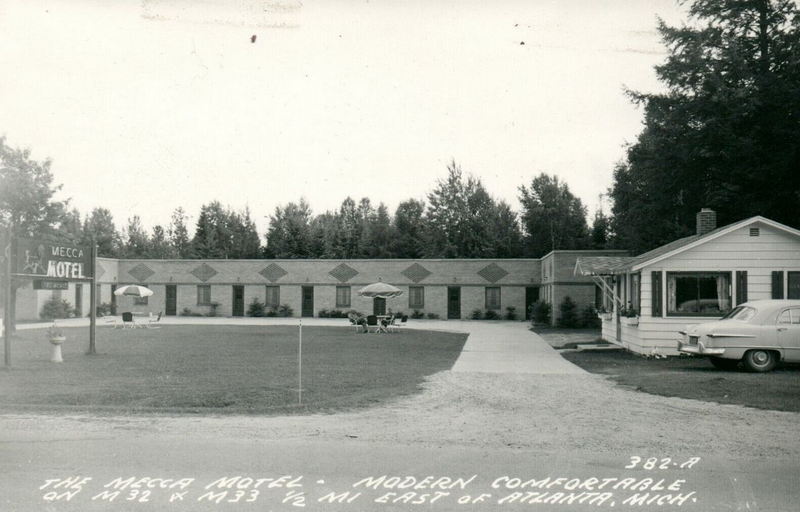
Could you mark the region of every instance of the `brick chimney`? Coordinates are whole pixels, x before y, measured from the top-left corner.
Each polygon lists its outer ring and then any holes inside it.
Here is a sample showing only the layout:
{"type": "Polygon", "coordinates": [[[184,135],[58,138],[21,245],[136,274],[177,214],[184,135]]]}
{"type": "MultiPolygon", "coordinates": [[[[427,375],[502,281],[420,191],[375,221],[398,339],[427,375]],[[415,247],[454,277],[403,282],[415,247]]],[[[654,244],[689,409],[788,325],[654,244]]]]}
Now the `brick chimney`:
{"type": "Polygon", "coordinates": [[[716,212],[708,208],[702,208],[700,212],[697,213],[696,218],[696,235],[703,235],[715,229],[716,229],[716,212]]]}

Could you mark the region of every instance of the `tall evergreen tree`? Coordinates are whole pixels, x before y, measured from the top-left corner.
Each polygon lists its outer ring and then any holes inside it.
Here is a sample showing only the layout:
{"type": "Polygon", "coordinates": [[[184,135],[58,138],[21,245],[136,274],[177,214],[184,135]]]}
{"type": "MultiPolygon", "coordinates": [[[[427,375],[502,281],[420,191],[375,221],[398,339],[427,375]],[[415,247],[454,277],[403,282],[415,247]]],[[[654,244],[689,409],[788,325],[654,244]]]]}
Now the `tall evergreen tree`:
{"type": "Polygon", "coordinates": [[[613,229],[621,244],[640,252],[694,231],[694,215],[703,206],[716,210],[719,223],[726,224],[758,213],[793,226],[800,226],[800,184],[796,177],[800,164],[800,47],[800,10],[792,0],[695,0],[689,8],[690,24],[674,28],[660,21],[658,29],[669,52],[666,61],[655,69],[658,77],[668,90],[662,94],[629,93],[634,101],[644,107],[645,127],[635,143],[627,151],[626,160],[615,168],[613,189],[613,229]]]}
{"type": "Polygon", "coordinates": [[[121,238],[116,229],[111,212],[105,208],[94,208],[89,216],[85,219],[83,229],[83,244],[90,244],[93,235],[98,248],[98,255],[102,257],[119,257],[121,246],[121,238]]]}
{"type": "Polygon", "coordinates": [[[540,257],[553,250],[583,249],[588,246],[588,228],[586,220],[586,209],[580,200],[571,193],[567,184],[559,181],[558,177],[542,173],[533,179],[529,187],[523,186],[519,187],[522,207],[521,219],[525,234],[526,255],[530,257],[540,257]]]}
{"type": "Polygon", "coordinates": [[[270,258],[302,258],[313,257],[311,250],[311,210],[304,198],[297,203],[290,202],[284,206],[277,206],[274,213],[270,218],[269,226],[266,236],[265,255],[270,258]]]}
{"type": "Polygon", "coordinates": [[[143,227],[139,216],[135,215],[129,219],[123,235],[124,241],[123,251],[126,258],[146,258],[150,257],[150,239],[143,227]]]}
{"type": "Polygon", "coordinates": [[[171,220],[167,232],[168,239],[175,253],[177,258],[189,258],[191,254],[191,245],[187,227],[188,217],[182,207],[178,207],[171,213],[171,220]]]}
{"type": "Polygon", "coordinates": [[[409,199],[400,203],[395,211],[393,222],[393,230],[392,251],[393,257],[400,258],[420,258],[423,253],[425,222],[423,218],[425,210],[425,202],[413,199],[409,199]]]}

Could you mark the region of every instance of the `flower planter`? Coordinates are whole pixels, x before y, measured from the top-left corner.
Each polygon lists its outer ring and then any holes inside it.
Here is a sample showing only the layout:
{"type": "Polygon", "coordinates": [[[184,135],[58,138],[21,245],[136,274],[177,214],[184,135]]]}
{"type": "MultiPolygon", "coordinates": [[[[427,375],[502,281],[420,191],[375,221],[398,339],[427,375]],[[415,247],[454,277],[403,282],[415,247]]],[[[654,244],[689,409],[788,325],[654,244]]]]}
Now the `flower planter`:
{"type": "Polygon", "coordinates": [[[64,362],[63,361],[61,349],[61,346],[64,342],[66,338],[63,336],[52,336],[49,340],[52,346],[51,357],[51,362],[58,363],[64,362]]]}
{"type": "Polygon", "coordinates": [[[605,313],[598,313],[598,318],[602,320],[603,321],[611,321],[613,317],[613,314],[609,312],[605,313]]]}
{"type": "Polygon", "coordinates": [[[638,326],[639,322],[639,317],[622,317],[620,318],[621,324],[631,326],[638,326]]]}

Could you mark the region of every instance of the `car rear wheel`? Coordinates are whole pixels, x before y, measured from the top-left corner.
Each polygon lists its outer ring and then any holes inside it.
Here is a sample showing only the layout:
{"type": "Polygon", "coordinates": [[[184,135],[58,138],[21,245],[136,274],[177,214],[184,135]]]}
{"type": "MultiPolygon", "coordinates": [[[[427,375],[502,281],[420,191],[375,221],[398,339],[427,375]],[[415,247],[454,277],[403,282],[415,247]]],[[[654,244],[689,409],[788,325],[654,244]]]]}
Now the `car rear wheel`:
{"type": "Polygon", "coordinates": [[[756,372],[766,372],[774,369],[777,364],[778,358],[777,354],[774,352],[766,350],[750,350],[745,355],[743,360],[746,368],[751,371],[756,372]]]}
{"type": "Polygon", "coordinates": [[[724,370],[733,370],[737,368],[740,361],[735,359],[725,359],[717,357],[710,357],[710,360],[713,366],[719,369],[724,370]]]}

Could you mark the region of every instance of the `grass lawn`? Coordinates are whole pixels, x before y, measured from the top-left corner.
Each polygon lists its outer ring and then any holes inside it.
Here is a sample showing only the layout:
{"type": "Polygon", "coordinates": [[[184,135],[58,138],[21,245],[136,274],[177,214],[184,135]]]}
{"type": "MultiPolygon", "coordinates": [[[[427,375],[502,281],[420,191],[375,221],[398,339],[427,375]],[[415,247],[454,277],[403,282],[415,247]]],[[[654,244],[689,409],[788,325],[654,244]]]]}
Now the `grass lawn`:
{"type": "Polygon", "coordinates": [[[724,404],[737,404],[756,408],[800,412],[800,365],[782,365],[772,372],[761,374],[738,371],[726,371],[715,369],[706,358],[674,357],[663,359],[647,359],[625,351],[563,352],[563,357],[590,372],[608,376],[618,383],[647,393],[716,402],[724,404]]]}
{"type": "Polygon", "coordinates": [[[18,331],[13,340],[11,371],[0,371],[0,408],[5,411],[13,410],[106,412],[113,414],[153,413],[272,414],[323,412],[368,406],[417,391],[426,376],[452,367],[466,339],[466,335],[412,330],[388,334],[358,334],[346,327],[304,327],[303,332],[303,406],[297,406],[297,326],[163,326],[157,329],[125,329],[97,328],[97,356],[85,356],[88,345],[88,328],[64,329],[67,339],[62,347],[64,363],[49,363],[50,346],[43,329],[18,331]]]}

